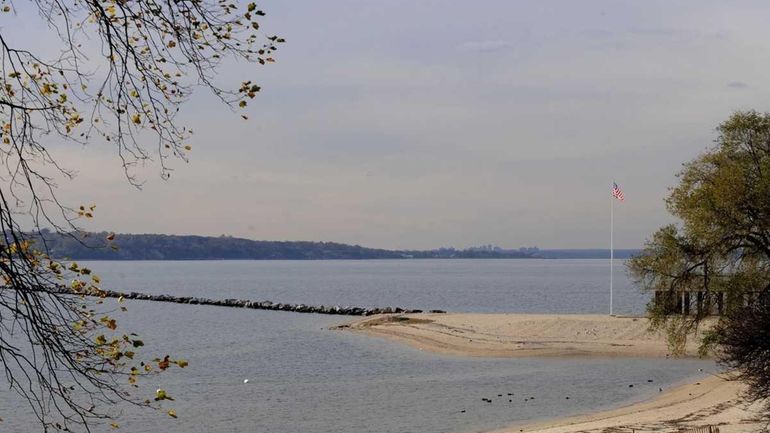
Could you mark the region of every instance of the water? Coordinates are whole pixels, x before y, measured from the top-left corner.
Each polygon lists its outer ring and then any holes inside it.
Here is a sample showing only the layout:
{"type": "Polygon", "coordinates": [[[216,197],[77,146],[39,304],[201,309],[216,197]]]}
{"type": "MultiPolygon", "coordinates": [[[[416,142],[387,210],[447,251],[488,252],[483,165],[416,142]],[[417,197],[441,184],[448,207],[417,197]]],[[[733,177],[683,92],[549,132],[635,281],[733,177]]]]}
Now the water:
{"type": "MultiPolygon", "coordinates": [[[[399,306],[413,308],[473,312],[607,313],[609,309],[609,263],[604,260],[397,260],[363,261],[275,261],[98,262],[89,263],[103,278],[105,287],[117,290],[219,298],[233,298],[316,305],[347,305],[367,307],[399,306]]],[[[624,261],[616,260],[614,266],[615,276],[614,311],[619,314],[641,314],[649,296],[635,289],[626,275],[624,261]]]]}
{"type": "MultiPolygon", "coordinates": [[[[645,399],[685,379],[697,376],[699,367],[712,372],[713,362],[690,360],[598,359],[594,360],[522,359],[489,359],[456,357],[427,353],[392,342],[343,331],[331,331],[328,327],[350,320],[344,317],[134,301],[128,303],[129,313],[119,313],[120,325],[139,333],[147,344],[142,353],[162,355],[168,352],[190,360],[188,369],[175,369],[154,379],[177,399],[163,406],[176,409],[180,419],[172,419],[161,412],[127,410],[120,430],[139,433],[254,432],[295,433],[315,432],[432,433],[464,433],[493,429],[512,424],[593,411],[645,399]],[[491,405],[481,398],[493,398],[491,405]]],[[[397,305],[470,311],[569,312],[603,312],[605,307],[591,298],[607,293],[601,285],[603,261],[554,261],[510,260],[496,261],[278,262],[101,262],[88,264],[113,288],[212,297],[234,297],[323,304],[397,305]]],[[[38,431],[20,404],[5,391],[0,391],[0,414],[4,419],[2,431],[19,432],[38,431]]],[[[632,292],[626,281],[618,285],[618,297],[627,312],[641,311],[645,299],[632,292]]],[[[156,384],[152,383],[142,389],[151,396],[156,384]]]]}

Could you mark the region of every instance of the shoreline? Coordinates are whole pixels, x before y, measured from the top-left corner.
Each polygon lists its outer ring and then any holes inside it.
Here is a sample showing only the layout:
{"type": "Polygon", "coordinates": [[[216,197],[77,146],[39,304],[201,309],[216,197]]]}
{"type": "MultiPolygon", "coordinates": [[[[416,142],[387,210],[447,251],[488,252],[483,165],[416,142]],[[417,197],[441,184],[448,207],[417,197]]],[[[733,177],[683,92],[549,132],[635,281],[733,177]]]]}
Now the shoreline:
{"type": "MultiPolygon", "coordinates": [[[[372,316],[333,328],[387,339],[419,349],[448,355],[482,357],[544,357],[577,358],[619,357],[650,358],[671,357],[663,334],[648,332],[649,320],[643,317],[614,317],[599,315],[539,314],[476,314],[450,313],[446,314],[413,314],[372,316]]],[[[714,425],[720,428],[721,433],[733,433],[757,430],[761,425],[756,413],[762,402],[746,405],[740,396],[745,388],[740,382],[728,380],[726,375],[711,376],[677,386],[650,399],[616,408],[599,410],[584,414],[508,426],[489,433],[599,433],[633,431],[665,432],[714,425]]],[[[694,335],[687,344],[686,353],[690,358],[697,354],[697,341],[702,335],[694,335]]]]}
{"type": "MultiPolygon", "coordinates": [[[[648,332],[649,320],[644,317],[594,315],[582,314],[499,314],[473,313],[450,313],[446,314],[406,314],[373,316],[341,325],[335,328],[362,333],[399,342],[423,350],[452,355],[486,357],[650,357],[659,358],[672,356],[664,335],[648,332]]],[[[698,342],[702,335],[703,327],[699,334],[689,338],[684,357],[697,357],[698,342]]]]}
{"type": "Polygon", "coordinates": [[[740,395],[744,388],[742,384],[731,380],[723,375],[714,375],[677,386],[649,399],[615,408],[537,422],[511,425],[487,433],[570,433],[585,432],[600,433],[609,431],[654,432],[678,431],[708,426],[717,426],[721,433],[737,433],[757,430],[761,424],[755,412],[760,409],[760,405],[756,403],[749,405],[743,402],[740,395]]]}

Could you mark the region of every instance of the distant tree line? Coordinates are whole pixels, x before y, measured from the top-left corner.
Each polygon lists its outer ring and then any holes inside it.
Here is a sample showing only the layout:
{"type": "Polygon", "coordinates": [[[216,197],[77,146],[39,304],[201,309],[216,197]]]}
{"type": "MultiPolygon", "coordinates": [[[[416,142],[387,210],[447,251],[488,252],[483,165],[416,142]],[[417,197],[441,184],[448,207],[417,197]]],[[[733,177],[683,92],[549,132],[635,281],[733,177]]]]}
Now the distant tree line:
{"type": "Polygon", "coordinates": [[[146,234],[72,233],[60,233],[43,230],[36,238],[36,247],[47,251],[51,256],[64,259],[87,260],[227,260],[240,259],[263,260],[321,260],[344,259],[473,258],[485,259],[494,258],[536,258],[532,253],[515,250],[459,249],[449,248],[422,251],[378,249],[332,242],[288,241],[261,241],[225,236],[214,237],[185,235],[146,234]]]}

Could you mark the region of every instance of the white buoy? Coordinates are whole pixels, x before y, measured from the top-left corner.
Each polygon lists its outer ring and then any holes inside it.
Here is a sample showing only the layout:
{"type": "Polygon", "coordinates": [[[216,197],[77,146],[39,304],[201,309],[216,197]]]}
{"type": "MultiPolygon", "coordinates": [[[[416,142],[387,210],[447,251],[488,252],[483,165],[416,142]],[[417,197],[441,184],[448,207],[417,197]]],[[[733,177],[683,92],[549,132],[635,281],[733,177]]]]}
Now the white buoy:
{"type": "Polygon", "coordinates": [[[244,384],[248,384],[249,382],[249,380],[248,379],[244,379],[243,382],[244,384]]]}

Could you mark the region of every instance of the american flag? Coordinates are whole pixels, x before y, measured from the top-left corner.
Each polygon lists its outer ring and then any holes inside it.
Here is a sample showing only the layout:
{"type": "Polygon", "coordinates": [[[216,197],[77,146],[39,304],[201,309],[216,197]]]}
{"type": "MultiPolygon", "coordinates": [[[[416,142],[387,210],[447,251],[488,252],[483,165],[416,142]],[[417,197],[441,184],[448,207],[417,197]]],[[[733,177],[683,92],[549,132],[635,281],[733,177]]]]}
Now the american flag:
{"type": "Polygon", "coordinates": [[[624,201],[624,195],[622,191],[619,187],[614,181],[613,183],[612,196],[619,200],[620,202],[624,201]]]}

